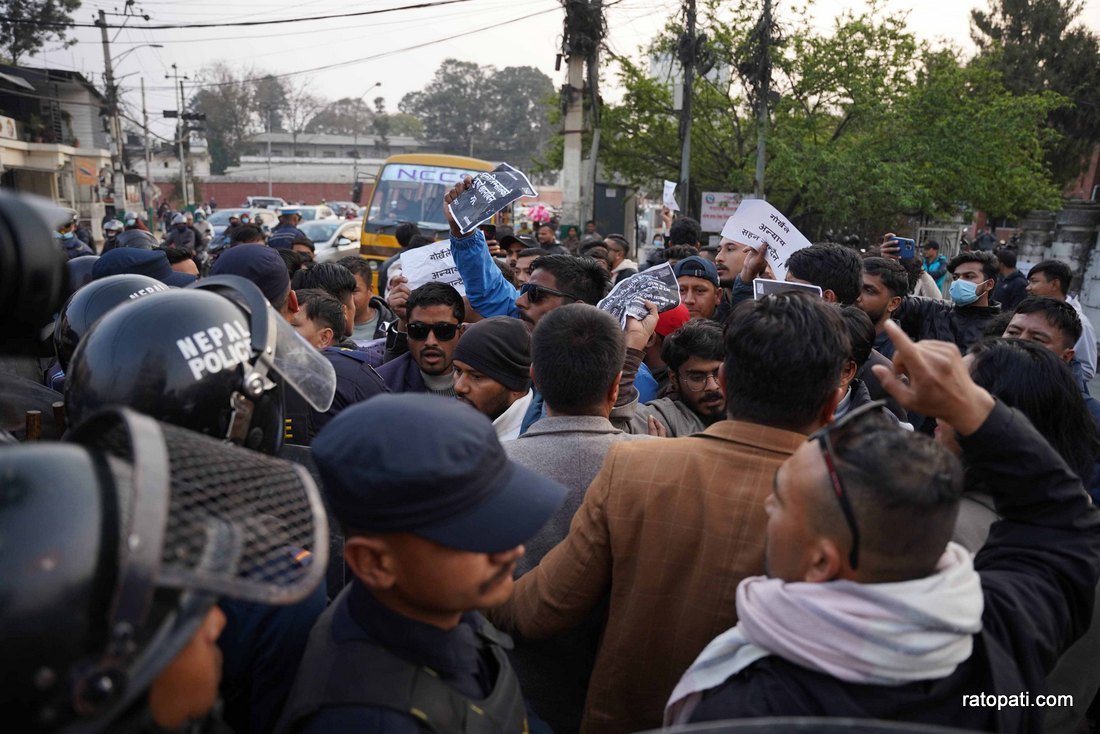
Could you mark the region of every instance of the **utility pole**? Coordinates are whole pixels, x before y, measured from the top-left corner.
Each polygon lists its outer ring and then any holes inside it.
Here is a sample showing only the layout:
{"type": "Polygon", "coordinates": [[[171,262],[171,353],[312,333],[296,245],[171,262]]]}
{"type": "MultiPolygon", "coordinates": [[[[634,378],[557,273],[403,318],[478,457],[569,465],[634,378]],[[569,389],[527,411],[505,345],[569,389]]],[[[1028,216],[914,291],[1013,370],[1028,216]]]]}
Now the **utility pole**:
{"type": "Polygon", "coordinates": [[[583,101],[584,68],[585,60],[581,54],[573,54],[568,56],[567,80],[563,93],[566,109],[564,123],[564,152],[562,173],[563,193],[563,222],[580,226],[583,214],[582,193],[582,157],[584,124],[583,101]]]}
{"type": "Polygon", "coordinates": [[[177,64],[173,63],[171,67],[173,71],[171,75],[166,73],[165,78],[171,78],[178,83],[179,92],[178,103],[178,113],[177,136],[178,152],[180,163],[180,186],[184,209],[190,204],[190,195],[186,173],[186,159],[184,145],[187,134],[187,125],[184,115],[183,79],[188,79],[185,75],[181,76],[178,72],[177,64]]]}
{"type": "Polygon", "coordinates": [[[271,120],[272,111],[269,106],[267,117],[267,153],[267,193],[268,197],[273,197],[273,186],[271,160],[272,151],[271,146],[272,121],[271,120]]]}
{"type": "Polygon", "coordinates": [[[99,10],[97,24],[100,29],[104,57],[105,77],[108,105],[111,145],[110,149],[112,164],[112,184],[114,192],[113,202],[116,210],[120,213],[126,209],[126,196],[122,149],[121,125],[119,120],[118,111],[117,89],[115,85],[105,13],[103,10],[99,10]]]}
{"type": "Polygon", "coordinates": [[[771,70],[770,59],[770,47],[772,23],[771,10],[771,0],[763,0],[763,8],[759,31],[760,55],[760,65],[758,81],[758,118],[757,153],[754,194],[759,199],[764,199],[764,189],[766,154],[766,139],[769,120],[768,109],[768,100],[771,70]]]}
{"type": "Polygon", "coordinates": [[[679,129],[681,144],[680,188],[684,212],[690,212],[692,200],[689,187],[690,169],[692,91],[696,57],[696,11],[695,0],[686,0],[686,34],[681,40],[679,51],[681,65],[683,72],[683,99],[679,129]]]}
{"type": "MultiPolygon", "coordinates": [[[[148,187],[152,187],[151,172],[151,157],[149,133],[149,123],[146,102],[145,84],[144,77],[141,78],[141,91],[144,139],[145,183],[144,191],[149,191],[148,187]]],[[[153,200],[150,196],[147,201],[143,201],[146,208],[146,212],[150,229],[154,231],[153,222],[153,200]]]]}
{"type": "Polygon", "coordinates": [[[601,0],[563,0],[566,12],[563,30],[563,44],[556,68],[560,68],[561,59],[567,60],[567,80],[561,92],[561,107],[564,114],[564,156],[562,172],[563,192],[563,223],[580,225],[590,217],[594,194],[594,184],[599,142],[598,88],[595,82],[598,78],[598,51],[605,34],[601,0]],[[583,160],[583,135],[585,127],[584,99],[586,90],[590,99],[593,124],[593,139],[589,154],[589,168],[586,172],[583,160]],[[587,83],[585,74],[587,64],[587,83]]]}

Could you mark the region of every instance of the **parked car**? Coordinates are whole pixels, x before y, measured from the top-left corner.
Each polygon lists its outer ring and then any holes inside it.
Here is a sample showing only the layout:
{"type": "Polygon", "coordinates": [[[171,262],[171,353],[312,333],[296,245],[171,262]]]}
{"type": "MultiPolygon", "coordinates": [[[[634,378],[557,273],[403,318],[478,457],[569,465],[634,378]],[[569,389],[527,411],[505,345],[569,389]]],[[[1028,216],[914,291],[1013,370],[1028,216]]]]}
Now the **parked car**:
{"type": "Polygon", "coordinates": [[[334,261],[352,255],[359,255],[361,220],[326,219],[300,223],[299,227],[314,243],[315,249],[314,258],[316,262],[334,261]]]}
{"type": "Polygon", "coordinates": [[[289,207],[301,213],[302,222],[306,222],[318,220],[324,220],[337,219],[336,213],[327,205],[309,205],[297,206],[289,207]]]}
{"type": "Polygon", "coordinates": [[[249,208],[275,209],[281,207],[286,206],[287,202],[282,197],[254,196],[248,196],[242,206],[249,208]]]}
{"type": "Polygon", "coordinates": [[[338,217],[345,217],[349,209],[354,210],[358,209],[358,205],[350,201],[326,201],[325,204],[332,208],[335,213],[338,217]]]}
{"type": "Polygon", "coordinates": [[[218,209],[207,220],[213,229],[213,241],[217,241],[228,226],[230,217],[235,216],[240,216],[245,213],[249,214],[253,223],[257,223],[266,231],[278,224],[276,213],[269,209],[253,208],[233,208],[231,209],[218,209]]]}

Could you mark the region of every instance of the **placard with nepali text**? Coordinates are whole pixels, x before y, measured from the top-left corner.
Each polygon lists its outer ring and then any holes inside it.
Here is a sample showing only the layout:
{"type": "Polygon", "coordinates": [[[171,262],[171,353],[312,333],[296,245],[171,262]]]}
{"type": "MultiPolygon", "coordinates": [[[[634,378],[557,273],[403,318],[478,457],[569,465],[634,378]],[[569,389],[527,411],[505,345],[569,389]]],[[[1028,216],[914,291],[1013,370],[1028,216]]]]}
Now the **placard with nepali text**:
{"type": "Polygon", "coordinates": [[[472,187],[448,205],[448,210],[463,232],[469,232],[479,225],[490,220],[494,215],[521,197],[538,197],[537,193],[526,176],[517,169],[506,163],[502,163],[492,171],[481,173],[474,177],[472,187]]]}
{"type": "Polygon", "coordinates": [[[444,240],[429,245],[402,252],[400,256],[401,273],[408,279],[407,285],[410,291],[428,282],[441,282],[452,286],[462,295],[466,294],[463,279],[456,266],[452,254],[449,240],[444,240]]]}
{"type": "Polygon", "coordinates": [[[780,212],[766,201],[759,199],[744,199],[739,205],[735,213],[730,217],[721,233],[722,237],[729,239],[759,251],[761,247],[767,246],[766,258],[777,280],[784,280],[787,272],[786,263],[792,253],[811,245],[810,241],[780,212]]]}

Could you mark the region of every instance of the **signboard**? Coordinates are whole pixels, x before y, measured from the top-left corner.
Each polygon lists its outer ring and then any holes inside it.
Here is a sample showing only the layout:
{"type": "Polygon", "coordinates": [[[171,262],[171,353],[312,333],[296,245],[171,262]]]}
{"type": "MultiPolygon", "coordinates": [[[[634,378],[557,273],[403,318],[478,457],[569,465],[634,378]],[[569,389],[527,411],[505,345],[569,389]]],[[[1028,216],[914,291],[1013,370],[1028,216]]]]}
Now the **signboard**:
{"type": "Polygon", "coordinates": [[[474,179],[471,187],[448,205],[448,210],[462,232],[470,232],[477,226],[490,220],[493,216],[521,197],[533,198],[539,196],[527,177],[517,169],[506,163],[502,163],[492,171],[478,174],[474,179]]]}
{"type": "Polygon", "coordinates": [[[381,173],[381,181],[403,182],[412,184],[423,183],[452,186],[460,182],[466,174],[476,178],[479,172],[454,168],[411,164],[394,163],[384,167],[381,173]]]}
{"type": "Polygon", "coordinates": [[[72,161],[75,180],[76,185],[85,185],[94,186],[99,183],[98,174],[98,162],[96,158],[78,157],[73,157],[72,161]]]}
{"type": "Polygon", "coordinates": [[[18,139],[15,120],[12,118],[4,116],[0,116],[0,138],[16,140],[18,139]]]}
{"type": "Polygon", "coordinates": [[[766,258],[777,280],[784,280],[786,276],[786,262],[792,253],[811,245],[808,239],[781,213],[766,201],[759,199],[746,199],[741,202],[736,211],[728,220],[721,232],[723,237],[760,251],[761,247],[767,247],[766,258]]]}
{"type": "Polygon", "coordinates": [[[411,291],[428,282],[441,282],[452,286],[462,295],[466,294],[463,280],[455,264],[452,254],[449,239],[400,253],[401,272],[408,280],[407,286],[411,291]]]}
{"type": "Polygon", "coordinates": [[[703,232],[721,232],[729,217],[733,215],[742,199],[742,194],[729,192],[702,192],[700,224],[703,232]]]}

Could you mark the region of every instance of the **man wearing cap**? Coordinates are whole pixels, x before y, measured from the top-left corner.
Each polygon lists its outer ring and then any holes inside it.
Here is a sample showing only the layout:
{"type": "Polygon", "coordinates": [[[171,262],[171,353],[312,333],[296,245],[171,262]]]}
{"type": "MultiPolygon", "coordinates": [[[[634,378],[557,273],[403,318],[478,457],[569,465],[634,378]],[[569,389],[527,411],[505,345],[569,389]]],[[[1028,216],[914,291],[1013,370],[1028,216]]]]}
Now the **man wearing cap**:
{"type": "Polygon", "coordinates": [[[513,266],[516,278],[516,283],[517,287],[521,286],[529,281],[533,272],[533,263],[541,256],[551,254],[540,247],[529,247],[520,251],[515,259],[515,262],[513,266]]]}
{"type": "Polygon", "coordinates": [[[708,319],[712,318],[718,308],[720,291],[718,271],[713,263],[697,254],[678,261],[673,269],[679,285],[681,303],[686,306],[691,317],[708,319]]]}
{"type": "Polygon", "coordinates": [[[345,534],[344,556],[353,579],[316,623],[277,733],[326,734],[333,732],[523,732],[529,729],[523,696],[505,651],[512,643],[475,611],[500,604],[511,594],[514,565],[524,555],[523,543],[540,529],[560,505],[566,491],[560,485],[508,460],[487,418],[459,402],[426,395],[385,395],[347,409],[325,428],[314,443],[313,457],[324,481],[327,504],[345,534]]]}
{"type": "Polygon", "coordinates": [[[168,285],[176,287],[185,287],[197,280],[194,276],[173,270],[166,254],[160,250],[150,250],[127,247],[118,247],[103,255],[94,263],[92,270],[92,279],[95,280],[112,275],[127,273],[145,275],[168,285]]]}
{"type": "Polygon", "coordinates": [[[288,207],[280,210],[279,215],[279,224],[273,228],[268,241],[269,246],[276,248],[292,248],[294,241],[298,238],[309,238],[296,226],[301,220],[301,215],[299,209],[288,207]]]}
{"type": "Polygon", "coordinates": [[[274,309],[290,322],[299,307],[295,292],[291,289],[288,270],[281,256],[271,248],[259,246],[243,246],[229,249],[221,255],[211,268],[211,275],[235,275],[245,278],[258,286],[274,309]]]}
{"type": "Polygon", "coordinates": [[[166,234],[161,244],[184,250],[192,254],[198,253],[202,249],[202,236],[193,227],[188,224],[186,217],[178,213],[173,216],[170,229],[166,234]]]}
{"type": "Polygon", "coordinates": [[[483,320],[468,327],[454,351],[454,390],[457,398],[473,407],[491,419],[498,439],[503,442],[518,439],[524,416],[532,400],[531,379],[530,333],[521,321],[504,315],[483,320]]]}
{"type": "Polygon", "coordinates": [[[526,249],[536,247],[535,243],[526,238],[521,238],[511,234],[500,237],[499,244],[500,249],[504,251],[509,265],[515,268],[520,253],[526,249]]]}

